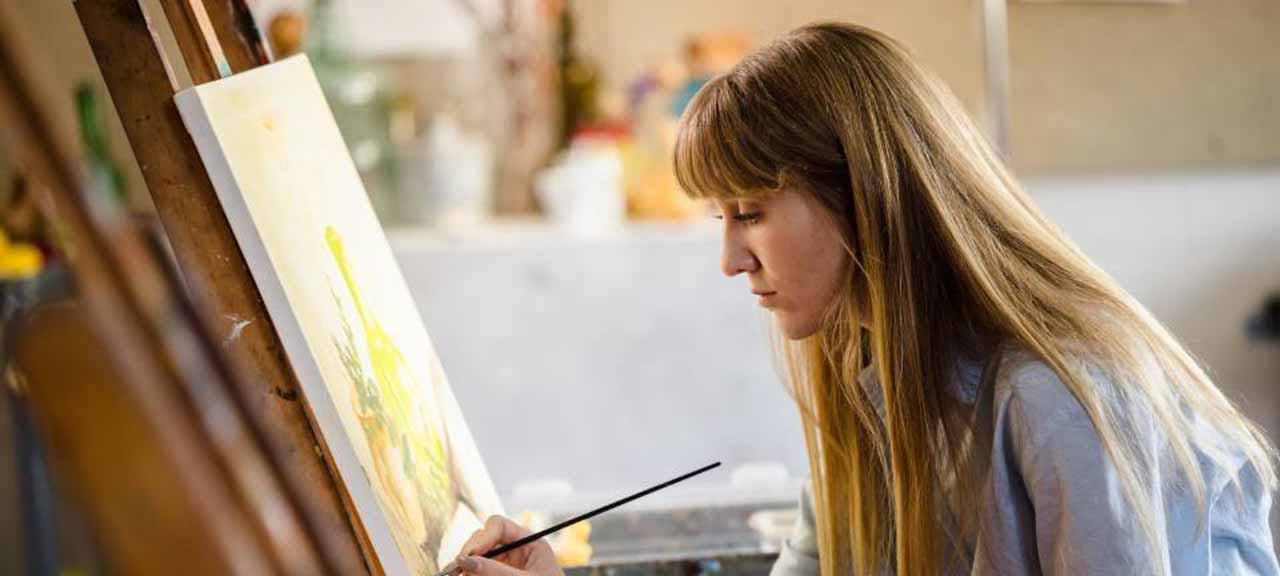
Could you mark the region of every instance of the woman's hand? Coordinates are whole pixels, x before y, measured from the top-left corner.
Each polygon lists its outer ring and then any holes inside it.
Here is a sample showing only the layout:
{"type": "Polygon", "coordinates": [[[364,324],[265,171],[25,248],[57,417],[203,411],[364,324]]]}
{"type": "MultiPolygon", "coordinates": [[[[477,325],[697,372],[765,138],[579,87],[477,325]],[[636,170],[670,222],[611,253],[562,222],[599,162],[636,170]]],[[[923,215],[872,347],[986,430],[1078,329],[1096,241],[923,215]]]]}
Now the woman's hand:
{"type": "Polygon", "coordinates": [[[557,563],[553,550],[544,538],[530,543],[491,559],[481,557],[485,552],[527,536],[531,532],[508,518],[496,515],[489,517],[482,529],[474,533],[462,547],[462,553],[457,561],[462,573],[481,576],[563,576],[563,572],[557,563]]]}

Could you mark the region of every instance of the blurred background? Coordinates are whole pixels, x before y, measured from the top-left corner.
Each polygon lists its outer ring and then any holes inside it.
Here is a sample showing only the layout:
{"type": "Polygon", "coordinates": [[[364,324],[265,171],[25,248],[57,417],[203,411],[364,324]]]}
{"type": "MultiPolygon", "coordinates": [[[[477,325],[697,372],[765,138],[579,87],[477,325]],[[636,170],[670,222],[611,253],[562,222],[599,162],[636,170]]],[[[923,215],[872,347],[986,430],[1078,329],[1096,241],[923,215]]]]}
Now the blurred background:
{"type": "MultiPolygon", "coordinates": [[[[726,279],[718,273],[719,236],[704,207],[684,199],[671,174],[670,156],[678,114],[703,81],[731,67],[743,54],[800,25],[826,19],[864,24],[895,36],[941,77],[1004,153],[1037,202],[1083,249],[1168,325],[1210,369],[1221,387],[1274,436],[1280,428],[1280,15],[1276,0],[1095,1],[877,0],[258,0],[250,5],[277,59],[300,52],[311,58],[507,511],[550,515],[579,510],[718,459],[723,469],[635,504],[635,510],[687,510],[715,506],[751,511],[789,507],[808,471],[798,419],[770,354],[768,318],[758,311],[743,279],[726,279]]],[[[47,40],[51,77],[71,101],[75,86],[86,80],[107,93],[69,1],[16,0],[23,23],[47,40]]],[[[106,133],[127,189],[146,191],[117,119],[106,113],[106,133]]],[[[9,475],[0,474],[0,494],[13,494],[9,475]]],[[[130,195],[138,210],[147,210],[146,193],[130,195]]],[[[754,516],[752,526],[767,533],[769,520],[754,516]]],[[[631,554],[659,554],[662,542],[631,554]]]]}

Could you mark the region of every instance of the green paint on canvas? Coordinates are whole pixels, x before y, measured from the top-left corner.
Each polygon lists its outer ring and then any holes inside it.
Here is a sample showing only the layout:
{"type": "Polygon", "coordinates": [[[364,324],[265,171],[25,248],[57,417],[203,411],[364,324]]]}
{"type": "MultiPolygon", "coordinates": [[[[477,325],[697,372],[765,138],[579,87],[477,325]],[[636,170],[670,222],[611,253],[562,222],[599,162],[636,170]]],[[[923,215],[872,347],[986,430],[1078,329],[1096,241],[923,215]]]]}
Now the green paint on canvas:
{"type": "MultiPolygon", "coordinates": [[[[333,340],[355,391],[355,409],[372,454],[374,491],[388,516],[397,545],[407,557],[414,574],[433,574],[437,571],[436,554],[460,497],[452,472],[443,426],[427,407],[414,402],[414,390],[423,390],[414,381],[404,356],[390,335],[385,331],[363,296],[351,264],[348,260],[341,235],[331,226],[325,232],[328,248],[340,272],[356,314],[363,337],[364,352],[345,312],[341,313],[344,335],[333,340]]],[[[343,307],[341,300],[334,294],[336,305],[343,307]]]]}

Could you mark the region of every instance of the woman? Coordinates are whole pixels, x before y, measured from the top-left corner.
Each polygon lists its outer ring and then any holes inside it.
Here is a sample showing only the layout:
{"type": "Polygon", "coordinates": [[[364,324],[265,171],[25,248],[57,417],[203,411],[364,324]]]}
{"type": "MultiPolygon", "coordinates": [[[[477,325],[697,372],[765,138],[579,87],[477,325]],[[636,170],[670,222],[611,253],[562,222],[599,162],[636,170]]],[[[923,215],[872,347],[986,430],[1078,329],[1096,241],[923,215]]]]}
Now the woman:
{"type": "MultiPolygon", "coordinates": [[[[774,574],[1279,574],[1267,519],[1276,482],[1272,447],[1261,431],[1242,416],[1185,350],[1146,310],[1087,258],[1035,207],[946,89],[886,36],[855,26],[828,24],[801,28],[751,56],[701,90],[685,113],[675,155],[676,173],[688,193],[712,200],[725,222],[722,266],[728,275],[745,274],[787,341],[790,388],[804,417],[813,493],[802,501],[802,521],[778,560],[774,574]]],[[[467,559],[469,570],[477,574],[558,573],[548,547],[541,543],[500,562],[467,559]]],[[[463,549],[479,553],[524,533],[511,522],[495,517],[463,549]]]]}

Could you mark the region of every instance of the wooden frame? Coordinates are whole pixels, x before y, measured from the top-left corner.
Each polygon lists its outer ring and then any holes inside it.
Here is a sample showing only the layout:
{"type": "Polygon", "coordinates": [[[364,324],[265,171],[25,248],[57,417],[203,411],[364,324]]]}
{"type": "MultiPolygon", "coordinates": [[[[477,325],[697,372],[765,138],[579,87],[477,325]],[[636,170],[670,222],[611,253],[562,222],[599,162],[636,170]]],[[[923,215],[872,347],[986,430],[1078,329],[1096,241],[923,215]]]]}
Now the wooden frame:
{"type": "Polygon", "coordinates": [[[146,227],[90,212],[79,196],[83,184],[66,142],[53,142],[47,129],[50,112],[31,98],[33,42],[11,26],[0,25],[0,121],[16,139],[15,157],[43,190],[42,207],[62,225],[75,253],[72,263],[81,295],[76,303],[38,312],[24,331],[18,357],[36,411],[55,447],[55,460],[74,475],[114,562],[126,573],[174,572],[217,573],[369,573],[341,490],[335,485],[296,391],[296,384],[198,157],[171,99],[178,86],[174,64],[183,64],[194,82],[203,82],[266,62],[269,56],[242,1],[160,0],[164,14],[147,14],[146,0],[80,0],[74,4],[137,158],[166,234],[183,279],[169,275],[146,227]],[[168,23],[182,55],[165,54],[157,26],[168,23]],[[141,517],[150,499],[166,504],[151,508],[159,517],[141,517]],[[85,406],[110,407],[111,413],[85,413],[85,406]]]}
{"type": "Polygon", "coordinates": [[[326,448],[315,432],[293,374],[198,155],[178,115],[172,96],[181,87],[175,68],[179,58],[196,85],[267,62],[268,53],[242,0],[158,0],[164,14],[147,14],[147,0],[77,0],[75,7],[105,80],[188,289],[219,337],[225,339],[229,355],[240,361],[245,377],[235,383],[246,407],[263,426],[265,436],[282,460],[281,466],[299,478],[299,501],[305,513],[317,526],[323,549],[342,559],[365,558],[365,563],[341,562],[342,574],[378,571],[365,536],[350,519],[351,504],[340,484],[335,482],[326,448]],[[180,55],[167,54],[160,40],[163,22],[172,30],[180,55]]]}

